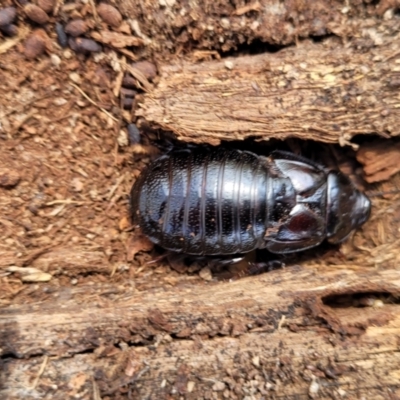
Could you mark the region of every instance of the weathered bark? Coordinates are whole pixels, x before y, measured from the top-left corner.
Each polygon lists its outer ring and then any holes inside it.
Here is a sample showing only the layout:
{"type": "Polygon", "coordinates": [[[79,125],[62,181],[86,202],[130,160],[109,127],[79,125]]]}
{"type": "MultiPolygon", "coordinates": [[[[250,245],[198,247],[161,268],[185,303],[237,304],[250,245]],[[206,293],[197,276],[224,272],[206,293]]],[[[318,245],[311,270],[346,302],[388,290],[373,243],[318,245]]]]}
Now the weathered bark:
{"type": "Polygon", "coordinates": [[[241,45],[251,44],[256,41],[259,45],[263,42],[275,45],[285,45],[292,44],[300,38],[321,36],[333,34],[343,37],[357,36],[357,27],[352,24],[354,18],[365,19],[372,16],[381,16],[399,5],[399,0],[382,1],[377,4],[359,1],[345,2],[338,0],[302,1],[294,0],[257,0],[249,2],[242,0],[229,1],[219,0],[186,1],[176,0],[130,0],[126,1],[116,0],[115,2],[121,12],[133,22],[135,33],[144,39],[148,51],[158,58],[161,52],[163,58],[195,49],[227,52],[236,49],[241,45]]]}
{"type": "Polygon", "coordinates": [[[112,285],[60,289],[48,294],[48,299],[40,303],[19,304],[0,310],[1,344],[5,360],[3,364],[1,397],[9,399],[19,395],[27,399],[52,394],[59,398],[69,398],[73,393],[80,398],[93,398],[94,389],[99,388],[103,395],[119,392],[120,387],[128,384],[137,398],[168,398],[168,394],[185,395],[189,398],[221,398],[223,391],[230,399],[253,393],[259,397],[264,393],[272,396],[304,398],[314,390],[323,396],[339,397],[344,394],[361,397],[373,390],[386,399],[390,392],[400,394],[400,357],[397,352],[400,323],[397,300],[400,293],[400,277],[395,269],[380,271],[367,270],[349,266],[328,268],[294,267],[232,282],[223,282],[200,285],[179,285],[168,288],[143,291],[112,285]],[[34,389],[29,390],[44,359],[46,363],[34,389]]]}
{"type": "Polygon", "coordinates": [[[146,94],[144,101],[137,113],[153,125],[173,132],[181,140],[217,145],[222,140],[241,140],[247,138],[263,139],[296,137],[331,143],[347,144],[357,134],[376,134],[387,137],[400,135],[400,103],[398,99],[400,47],[400,23],[397,19],[384,23],[377,21],[365,21],[359,28],[360,37],[354,38],[346,44],[340,44],[335,40],[319,43],[306,43],[274,53],[225,59],[200,63],[183,62],[162,66],[160,80],[153,91],[146,94]]]}

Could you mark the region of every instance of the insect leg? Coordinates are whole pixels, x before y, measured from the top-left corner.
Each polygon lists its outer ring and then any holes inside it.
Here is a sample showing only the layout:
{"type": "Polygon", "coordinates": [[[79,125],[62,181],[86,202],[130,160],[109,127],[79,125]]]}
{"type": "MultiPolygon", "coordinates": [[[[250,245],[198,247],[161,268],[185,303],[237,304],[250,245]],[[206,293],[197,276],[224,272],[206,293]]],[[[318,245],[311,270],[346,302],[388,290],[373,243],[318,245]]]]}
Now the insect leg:
{"type": "Polygon", "coordinates": [[[285,263],[279,260],[269,260],[271,261],[263,262],[250,262],[248,263],[249,267],[247,271],[248,275],[256,275],[285,267],[285,263]]]}

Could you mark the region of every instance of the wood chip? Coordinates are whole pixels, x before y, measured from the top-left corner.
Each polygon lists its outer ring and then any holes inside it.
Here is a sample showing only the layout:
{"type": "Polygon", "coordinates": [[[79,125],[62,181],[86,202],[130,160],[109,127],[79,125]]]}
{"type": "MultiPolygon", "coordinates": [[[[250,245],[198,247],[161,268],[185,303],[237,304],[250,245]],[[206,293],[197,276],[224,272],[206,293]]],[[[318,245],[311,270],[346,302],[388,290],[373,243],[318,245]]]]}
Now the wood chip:
{"type": "Polygon", "coordinates": [[[129,237],[127,244],[127,261],[132,261],[137,253],[141,251],[150,251],[153,249],[154,245],[145,235],[141,234],[138,233],[129,237]]]}
{"type": "Polygon", "coordinates": [[[7,272],[11,272],[18,273],[22,275],[21,280],[24,282],[28,282],[30,283],[35,282],[47,282],[51,280],[52,276],[51,274],[42,271],[42,270],[32,267],[24,267],[12,266],[7,268],[6,269],[7,272]]]}
{"type": "Polygon", "coordinates": [[[212,273],[209,267],[205,267],[200,270],[199,275],[203,280],[208,281],[212,281],[213,277],[212,278],[212,273]]]}
{"type": "Polygon", "coordinates": [[[387,141],[383,142],[374,142],[361,146],[361,147],[356,156],[358,161],[362,164],[365,175],[365,180],[370,183],[388,180],[393,175],[400,171],[400,143],[394,143],[391,141],[387,141]]]}
{"type": "Polygon", "coordinates": [[[123,48],[133,46],[143,46],[143,40],[134,36],[128,36],[124,34],[116,32],[106,31],[104,30],[100,32],[92,32],[91,37],[95,40],[104,44],[106,44],[116,48],[123,48]]]}

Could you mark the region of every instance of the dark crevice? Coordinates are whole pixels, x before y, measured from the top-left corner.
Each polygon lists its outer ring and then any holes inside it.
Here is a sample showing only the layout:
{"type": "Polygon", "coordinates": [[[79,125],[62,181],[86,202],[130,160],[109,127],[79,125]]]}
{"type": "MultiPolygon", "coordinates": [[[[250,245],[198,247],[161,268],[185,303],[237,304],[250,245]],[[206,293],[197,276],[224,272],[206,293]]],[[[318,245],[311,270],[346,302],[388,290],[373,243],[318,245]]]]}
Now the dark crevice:
{"type": "Polygon", "coordinates": [[[92,347],[88,348],[78,351],[74,351],[70,353],[71,355],[72,356],[84,354],[93,354],[97,347],[96,345],[96,347],[92,347]]]}
{"type": "Polygon", "coordinates": [[[3,353],[0,357],[0,360],[5,361],[7,361],[11,359],[20,359],[23,357],[19,357],[15,352],[9,352],[11,351],[3,353]]]}
{"type": "Polygon", "coordinates": [[[341,40],[337,35],[333,34],[324,34],[326,35],[314,36],[310,36],[308,39],[312,40],[312,42],[317,43],[321,43],[327,40],[327,39],[336,38],[339,40],[341,40]]]}
{"type": "Polygon", "coordinates": [[[10,360],[14,360],[29,359],[41,357],[47,354],[45,353],[47,352],[40,352],[34,353],[27,355],[22,355],[12,351],[9,351],[4,353],[0,356],[0,360],[6,362],[10,360]]]}
{"type": "Polygon", "coordinates": [[[329,295],[322,298],[323,304],[332,308],[352,308],[375,307],[381,307],[385,304],[400,304],[400,297],[389,292],[379,291],[364,292],[360,292],[348,293],[329,295]]]}
{"type": "Polygon", "coordinates": [[[236,57],[247,55],[255,55],[259,54],[268,53],[274,54],[285,48],[294,46],[293,44],[287,45],[279,45],[267,43],[258,39],[253,41],[249,44],[250,43],[244,43],[238,46],[234,49],[224,52],[220,52],[221,58],[236,57]]]}
{"type": "MultiPolygon", "coordinates": [[[[225,52],[220,52],[221,58],[236,57],[247,55],[257,55],[267,53],[274,54],[284,49],[297,46],[293,43],[283,45],[264,42],[260,39],[256,39],[249,43],[244,43],[240,45],[236,46],[236,48],[225,52]]],[[[328,33],[330,34],[310,36],[306,40],[311,40],[315,43],[321,43],[328,39],[332,38],[337,37],[337,35],[328,33]]],[[[301,42],[301,39],[298,40],[301,42]]]]}

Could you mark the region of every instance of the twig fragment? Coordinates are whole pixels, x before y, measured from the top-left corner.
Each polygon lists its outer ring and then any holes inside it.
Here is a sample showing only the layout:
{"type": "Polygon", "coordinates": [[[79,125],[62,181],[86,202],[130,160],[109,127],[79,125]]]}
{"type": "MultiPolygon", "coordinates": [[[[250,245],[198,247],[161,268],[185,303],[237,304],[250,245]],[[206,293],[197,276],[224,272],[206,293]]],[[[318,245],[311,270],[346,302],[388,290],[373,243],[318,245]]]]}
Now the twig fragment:
{"type": "Polygon", "coordinates": [[[118,119],[111,114],[106,110],[100,106],[93,100],[79,87],[73,83],[70,83],[71,85],[72,86],[80,92],[82,96],[84,96],[89,102],[95,106],[101,111],[113,120],[113,121],[118,122],[118,119]]]}

